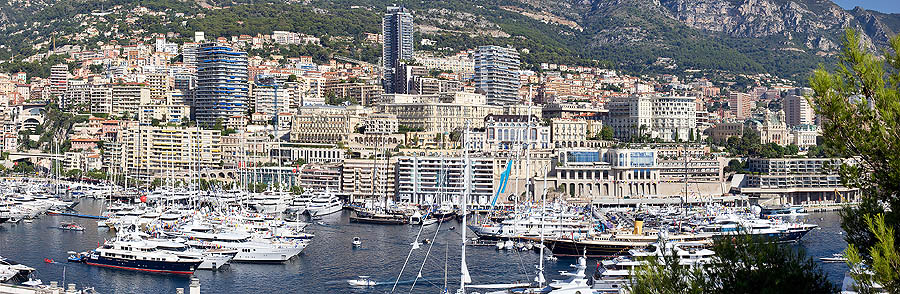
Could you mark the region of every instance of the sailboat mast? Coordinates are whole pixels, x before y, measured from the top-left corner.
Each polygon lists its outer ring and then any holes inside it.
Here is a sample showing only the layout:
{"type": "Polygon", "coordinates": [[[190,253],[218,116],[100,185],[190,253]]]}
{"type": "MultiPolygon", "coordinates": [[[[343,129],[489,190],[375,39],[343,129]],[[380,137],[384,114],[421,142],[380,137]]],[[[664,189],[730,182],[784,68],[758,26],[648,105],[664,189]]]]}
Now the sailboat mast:
{"type": "MultiPolygon", "coordinates": [[[[467,199],[471,192],[471,164],[468,151],[469,145],[467,141],[464,148],[464,163],[465,167],[464,170],[465,174],[464,178],[465,187],[464,192],[461,198],[462,223],[461,228],[461,262],[460,283],[460,287],[458,292],[465,293],[465,284],[471,282],[471,278],[470,278],[466,263],[466,252],[467,208],[467,199]]],[[[467,121],[465,133],[465,137],[468,137],[469,125],[467,121]]]]}

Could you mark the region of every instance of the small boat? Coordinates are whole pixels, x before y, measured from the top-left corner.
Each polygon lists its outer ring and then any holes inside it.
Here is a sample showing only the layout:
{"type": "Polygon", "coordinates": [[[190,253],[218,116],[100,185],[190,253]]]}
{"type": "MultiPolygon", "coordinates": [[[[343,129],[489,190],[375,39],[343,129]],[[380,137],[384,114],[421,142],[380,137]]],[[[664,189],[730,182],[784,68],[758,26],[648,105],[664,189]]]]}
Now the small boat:
{"type": "Polygon", "coordinates": [[[496,244],[497,250],[503,250],[505,247],[505,242],[503,241],[498,241],[496,244]]]}
{"type": "Polygon", "coordinates": [[[846,262],[849,260],[845,257],[844,257],[842,253],[836,253],[831,257],[825,257],[819,258],[822,262],[829,263],[835,263],[846,262]]]}
{"type": "Polygon", "coordinates": [[[375,286],[377,283],[368,276],[359,276],[359,278],[358,279],[348,280],[348,284],[352,286],[361,286],[365,287],[370,286],[375,286]]]}
{"type": "Polygon", "coordinates": [[[59,229],[65,230],[76,231],[84,231],[84,228],[75,223],[61,223],[59,227],[59,229]]]}
{"type": "Polygon", "coordinates": [[[361,241],[359,237],[354,237],[352,242],[353,246],[357,247],[360,246],[361,246],[361,241]]]}

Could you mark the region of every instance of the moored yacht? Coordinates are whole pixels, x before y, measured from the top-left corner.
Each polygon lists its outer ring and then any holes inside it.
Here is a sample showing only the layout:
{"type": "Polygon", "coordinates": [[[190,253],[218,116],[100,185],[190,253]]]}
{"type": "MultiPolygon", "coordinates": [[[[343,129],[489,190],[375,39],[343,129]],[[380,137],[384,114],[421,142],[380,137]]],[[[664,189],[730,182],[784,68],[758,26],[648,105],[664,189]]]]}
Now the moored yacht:
{"type": "Polygon", "coordinates": [[[311,200],[306,209],[310,216],[322,216],[335,213],[341,211],[343,207],[341,201],[337,196],[327,191],[317,193],[315,197],[311,200]]]}
{"type": "Polygon", "coordinates": [[[159,249],[154,245],[143,240],[135,234],[120,234],[116,239],[107,242],[98,248],[81,256],[80,261],[90,265],[119,269],[159,273],[184,274],[191,275],[198,267],[203,260],[194,258],[187,258],[159,249]]]}

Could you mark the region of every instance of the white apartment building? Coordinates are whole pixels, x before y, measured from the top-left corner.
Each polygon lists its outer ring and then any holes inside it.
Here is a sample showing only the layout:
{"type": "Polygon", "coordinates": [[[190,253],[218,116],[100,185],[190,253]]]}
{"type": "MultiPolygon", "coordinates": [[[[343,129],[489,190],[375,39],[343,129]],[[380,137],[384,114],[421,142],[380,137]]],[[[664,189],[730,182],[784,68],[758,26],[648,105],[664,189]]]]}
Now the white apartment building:
{"type": "Polygon", "coordinates": [[[362,120],[362,124],[365,129],[365,134],[381,134],[381,135],[397,133],[399,124],[396,116],[391,114],[381,113],[374,113],[369,115],[362,120]]]}
{"type": "Polygon", "coordinates": [[[128,113],[132,115],[137,115],[140,105],[150,104],[151,102],[150,89],[145,86],[146,85],[135,83],[127,83],[123,84],[116,84],[112,86],[112,97],[111,114],[122,115],[128,113]]]}
{"type": "Polygon", "coordinates": [[[425,205],[432,205],[446,203],[457,205],[466,193],[467,179],[469,183],[470,193],[466,204],[475,205],[489,205],[493,194],[493,158],[470,158],[469,169],[467,173],[465,157],[417,157],[403,156],[398,158],[396,166],[396,190],[398,202],[425,205]]]}
{"type": "Polygon", "coordinates": [[[395,189],[395,167],[397,163],[397,158],[385,159],[379,158],[378,160],[370,159],[346,159],[343,161],[342,176],[342,192],[350,196],[350,202],[357,203],[381,203],[385,199],[389,199],[393,200],[396,194],[395,189]]]}
{"type": "Polygon", "coordinates": [[[697,131],[696,102],[694,97],[632,96],[627,97],[618,97],[611,99],[608,104],[609,110],[608,124],[613,128],[615,137],[619,139],[628,139],[634,136],[639,136],[643,135],[668,141],[683,140],[688,140],[692,132],[695,137],[700,135],[697,131]]]}
{"type": "Polygon", "coordinates": [[[264,116],[267,121],[271,121],[276,113],[292,113],[291,108],[292,105],[296,105],[297,97],[295,97],[297,91],[291,87],[282,86],[277,88],[275,87],[265,86],[257,84],[253,86],[252,94],[252,98],[255,108],[255,112],[264,116]]]}
{"type": "Polygon", "coordinates": [[[519,54],[514,48],[510,48],[497,46],[481,46],[476,50],[474,59],[475,63],[474,67],[475,71],[474,80],[476,89],[483,91],[487,97],[487,103],[493,105],[502,105],[513,104],[518,101],[518,93],[520,84],[519,75],[519,54]]]}
{"type": "Polygon", "coordinates": [[[532,149],[547,149],[552,148],[550,138],[550,127],[542,125],[540,118],[533,116],[505,115],[496,115],[492,114],[484,117],[484,125],[486,134],[485,139],[485,146],[487,150],[509,150],[532,149]]]}
{"type": "Polygon", "coordinates": [[[783,99],[785,115],[785,121],[788,127],[793,127],[793,126],[814,124],[815,116],[814,111],[806,97],[795,95],[789,95],[783,99]]]}
{"type": "Polygon", "coordinates": [[[153,103],[164,104],[168,99],[168,93],[174,89],[174,78],[166,73],[149,73],[145,75],[144,82],[147,86],[150,92],[150,98],[153,103]]]}
{"type": "Polygon", "coordinates": [[[474,73],[475,61],[467,54],[459,54],[454,56],[442,57],[427,56],[421,57],[417,57],[415,60],[429,70],[434,69],[446,71],[450,71],[454,73],[474,73]]]}
{"type": "Polygon", "coordinates": [[[346,108],[336,107],[321,107],[319,108],[302,108],[293,118],[290,136],[292,142],[330,144],[336,144],[339,142],[346,141],[349,134],[355,131],[356,126],[359,124],[359,117],[352,111],[346,108]]]}
{"type": "Polygon", "coordinates": [[[585,141],[587,140],[588,126],[588,122],[584,120],[574,119],[551,119],[551,141],[556,148],[568,148],[585,147],[585,141]]]}
{"type": "Polygon", "coordinates": [[[151,124],[154,119],[163,124],[170,123],[179,124],[190,119],[190,106],[181,104],[146,104],[139,106],[139,119],[142,124],[151,124]]]}
{"type": "Polygon", "coordinates": [[[128,174],[146,180],[150,180],[154,178],[186,178],[196,174],[197,170],[220,168],[222,158],[221,139],[219,130],[204,130],[195,128],[142,126],[125,127],[119,131],[120,152],[118,156],[117,165],[128,170],[128,174]]]}
{"type": "Polygon", "coordinates": [[[377,107],[377,112],[392,114],[396,116],[399,124],[411,128],[420,128],[427,132],[449,133],[455,130],[461,130],[467,127],[474,128],[484,127],[484,118],[491,114],[500,114],[504,109],[500,106],[486,105],[484,95],[472,93],[456,92],[454,93],[444,93],[437,95],[383,95],[381,102],[377,107]]]}
{"type": "Polygon", "coordinates": [[[105,85],[102,86],[98,86],[90,88],[90,111],[93,113],[112,113],[112,87],[105,85]]]}

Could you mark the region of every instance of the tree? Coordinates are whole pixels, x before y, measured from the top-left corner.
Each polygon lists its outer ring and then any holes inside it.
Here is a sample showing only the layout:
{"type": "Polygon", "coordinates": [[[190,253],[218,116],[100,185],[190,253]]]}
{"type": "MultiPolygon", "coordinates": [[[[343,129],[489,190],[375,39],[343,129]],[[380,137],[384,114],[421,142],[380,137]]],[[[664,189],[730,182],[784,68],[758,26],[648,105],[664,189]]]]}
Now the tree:
{"type": "Polygon", "coordinates": [[[744,173],[744,166],[740,159],[732,159],[728,162],[728,166],[725,169],[726,172],[744,173]]]}
{"type": "MultiPolygon", "coordinates": [[[[662,259],[654,256],[641,260],[647,264],[637,267],[631,276],[631,283],[628,287],[629,293],[640,294],[657,294],[704,293],[705,280],[701,267],[690,267],[684,266],[679,263],[679,257],[669,250],[661,249],[663,253],[662,259]]],[[[665,243],[660,246],[665,248],[665,243]]]]}
{"type": "MultiPolygon", "coordinates": [[[[825,151],[854,157],[853,162],[843,164],[838,168],[843,185],[860,189],[860,194],[865,196],[859,206],[845,208],[842,212],[842,227],[847,233],[844,237],[862,256],[864,262],[873,262],[868,254],[878,241],[877,237],[870,229],[865,217],[883,214],[885,225],[896,229],[900,224],[900,151],[900,105],[900,34],[890,39],[890,50],[885,50],[883,58],[871,54],[864,48],[856,31],[847,29],[837,70],[833,73],[820,66],[809,80],[815,94],[810,98],[817,114],[823,118],[823,140],[825,151]]],[[[894,239],[898,238],[897,231],[893,230],[894,239]]]]}
{"type": "Polygon", "coordinates": [[[632,278],[632,285],[630,290],[634,293],[709,293],[713,294],[788,293],[796,294],[811,293],[837,293],[838,289],[829,281],[824,273],[811,258],[806,256],[804,251],[774,242],[774,240],[742,235],[718,239],[712,249],[717,254],[700,270],[693,270],[679,265],[676,257],[664,255],[661,261],[650,261],[637,268],[632,278]]]}
{"type": "Polygon", "coordinates": [[[795,249],[789,246],[776,243],[771,240],[748,236],[736,236],[732,238],[723,238],[717,241],[713,249],[717,254],[704,272],[707,276],[707,282],[706,293],[790,293],[794,294],[807,293],[837,293],[838,289],[828,281],[827,277],[817,265],[812,258],[808,257],[802,249],[795,249]]]}
{"type": "Polygon", "coordinates": [[[893,229],[885,224],[884,214],[879,214],[873,217],[868,215],[864,216],[870,232],[875,235],[877,241],[875,245],[870,248],[868,254],[871,258],[871,263],[866,263],[856,246],[850,244],[845,252],[850,268],[850,275],[857,283],[857,289],[861,294],[877,293],[873,283],[878,283],[888,293],[900,293],[900,250],[896,246],[893,229]]]}
{"type": "Polygon", "coordinates": [[[609,140],[613,140],[614,134],[614,132],[612,128],[606,125],[604,125],[601,129],[599,133],[593,135],[596,136],[592,139],[609,140]]]}

